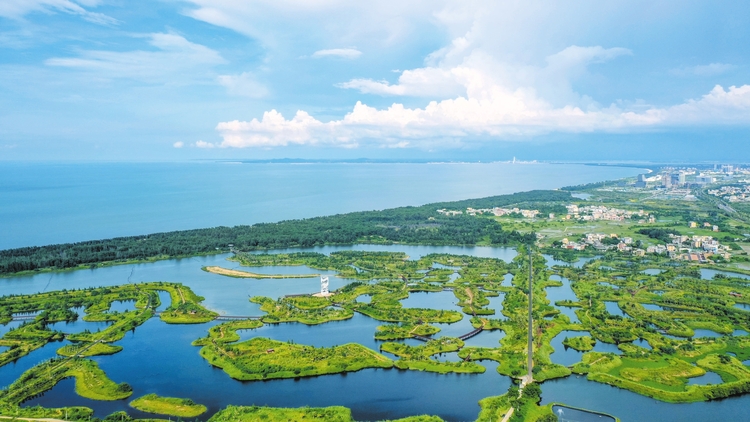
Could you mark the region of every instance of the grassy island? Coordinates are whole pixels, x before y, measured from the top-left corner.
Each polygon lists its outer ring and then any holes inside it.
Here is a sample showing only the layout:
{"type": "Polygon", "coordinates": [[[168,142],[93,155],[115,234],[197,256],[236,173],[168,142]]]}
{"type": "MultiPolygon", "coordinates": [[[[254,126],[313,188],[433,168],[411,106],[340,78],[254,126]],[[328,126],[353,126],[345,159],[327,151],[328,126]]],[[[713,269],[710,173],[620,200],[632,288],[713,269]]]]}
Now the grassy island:
{"type": "Polygon", "coordinates": [[[455,372],[456,373],[483,373],[486,369],[482,366],[476,363],[468,361],[448,362],[439,361],[429,358],[437,354],[457,351],[465,345],[460,339],[448,337],[441,337],[443,338],[431,340],[420,346],[411,346],[400,343],[385,343],[381,346],[381,350],[398,356],[401,358],[395,362],[395,366],[400,369],[407,369],[443,373],[455,372]]]}
{"type": "Polygon", "coordinates": [[[596,340],[588,336],[581,336],[579,337],[574,337],[568,338],[566,337],[563,341],[563,345],[574,349],[578,351],[591,351],[596,343],[596,340]]]}
{"type": "Polygon", "coordinates": [[[98,342],[91,344],[80,343],[67,345],[57,350],[57,354],[68,357],[78,356],[79,357],[86,357],[104,355],[109,355],[117,353],[122,350],[121,346],[98,342]]]}
{"type": "Polygon", "coordinates": [[[261,305],[261,310],[268,314],[262,317],[262,322],[269,323],[298,322],[310,325],[314,325],[332,321],[343,320],[352,318],[354,314],[352,310],[344,308],[338,308],[332,307],[330,302],[323,298],[304,298],[304,302],[301,298],[283,298],[276,301],[270,298],[264,297],[252,297],[250,301],[261,305]],[[322,303],[322,306],[310,306],[309,303],[322,303]]]}
{"type": "Polygon", "coordinates": [[[150,413],[174,416],[182,418],[192,418],[200,415],[206,412],[207,408],[205,405],[195,403],[191,399],[187,399],[167,397],[161,397],[155,394],[148,394],[132,401],[128,404],[134,408],[145,412],[150,413]]]}
{"type": "Polygon", "coordinates": [[[440,328],[427,324],[417,324],[404,323],[400,324],[391,324],[378,326],[374,337],[378,340],[394,340],[412,338],[415,336],[430,336],[436,334],[440,331],[440,328]]]}
{"type": "Polygon", "coordinates": [[[356,344],[347,344],[326,348],[319,348],[276,341],[264,338],[257,337],[244,342],[228,345],[213,343],[202,347],[200,353],[211,364],[221,368],[233,378],[240,380],[257,380],[304,377],[357,371],[366,368],[389,368],[394,365],[391,360],[363,346],[356,344]]]}
{"type": "MultiPolygon", "coordinates": [[[[254,422],[260,420],[271,422],[283,422],[305,420],[317,420],[335,422],[354,422],[350,409],[339,406],[334,406],[323,408],[312,408],[308,407],[298,408],[278,408],[254,406],[228,406],[209,419],[208,422],[254,422]]],[[[433,416],[414,416],[395,420],[382,422],[442,422],[441,418],[433,416]]]]}

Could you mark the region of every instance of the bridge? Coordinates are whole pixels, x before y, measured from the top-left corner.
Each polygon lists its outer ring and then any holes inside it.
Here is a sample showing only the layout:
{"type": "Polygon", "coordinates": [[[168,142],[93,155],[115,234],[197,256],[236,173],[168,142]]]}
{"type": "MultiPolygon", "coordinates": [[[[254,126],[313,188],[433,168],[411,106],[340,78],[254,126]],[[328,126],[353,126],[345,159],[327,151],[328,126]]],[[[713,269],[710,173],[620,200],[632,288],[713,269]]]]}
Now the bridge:
{"type": "Polygon", "coordinates": [[[32,315],[14,315],[12,318],[13,322],[14,321],[33,320],[37,318],[38,315],[36,314],[32,315]]]}
{"type": "MultiPolygon", "coordinates": [[[[464,341],[473,337],[482,332],[484,328],[480,326],[480,328],[475,329],[468,333],[462,335],[458,337],[460,340],[464,341]]],[[[424,342],[428,342],[429,341],[434,339],[431,337],[419,335],[414,335],[413,338],[424,342]]]]}
{"type": "Polygon", "coordinates": [[[244,316],[224,315],[220,315],[215,318],[215,320],[222,321],[242,320],[249,319],[260,319],[263,317],[261,316],[244,316]]]}
{"type": "Polygon", "coordinates": [[[480,327],[470,332],[458,337],[460,340],[464,341],[473,337],[477,335],[481,332],[483,331],[483,327],[480,327]]]}

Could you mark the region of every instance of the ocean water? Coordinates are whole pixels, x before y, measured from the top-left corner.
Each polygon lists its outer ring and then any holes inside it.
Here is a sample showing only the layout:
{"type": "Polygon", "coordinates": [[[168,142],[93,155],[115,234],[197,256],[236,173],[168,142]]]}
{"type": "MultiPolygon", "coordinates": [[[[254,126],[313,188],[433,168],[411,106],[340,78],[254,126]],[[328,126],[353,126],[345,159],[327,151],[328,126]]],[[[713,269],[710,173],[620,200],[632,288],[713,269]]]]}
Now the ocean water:
{"type": "Polygon", "coordinates": [[[95,163],[77,164],[23,163],[0,163],[0,249],[68,242],[186,229],[258,223],[376,209],[489,196],[538,189],[550,189],[635,175],[642,171],[635,168],[591,166],[567,164],[512,164],[508,163],[430,164],[250,164],[215,162],[191,162],[187,163],[95,163]]]}

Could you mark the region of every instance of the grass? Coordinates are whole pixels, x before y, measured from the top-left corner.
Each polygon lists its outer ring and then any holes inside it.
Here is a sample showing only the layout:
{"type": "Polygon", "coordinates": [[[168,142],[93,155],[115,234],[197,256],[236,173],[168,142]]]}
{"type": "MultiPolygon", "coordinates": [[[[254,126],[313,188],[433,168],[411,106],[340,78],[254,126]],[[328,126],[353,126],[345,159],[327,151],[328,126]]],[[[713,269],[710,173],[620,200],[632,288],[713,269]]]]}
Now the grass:
{"type": "Polygon", "coordinates": [[[58,355],[69,357],[77,356],[82,357],[86,357],[104,355],[109,355],[117,353],[123,349],[122,346],[108,344],[106,343],[82,344],[73,344],[67,345],[57,350],[58,355]]]}
{"type": "Polygon", "coordinates": [[[397,355],[401,358],[395,362],[395,366],[400,369],[418,370],[422,371],[442,373],[483,373],[486,369],[482,366],[472,361],[443,362],[429,358],[436,354],[457,351],[463,347],[464,343],[457,338],[441,337],[443,338],[431,340],[420,346],[411,346],[401,343],[385,343],[381,346],[381,350],[397,355]]]}
{"type": "Polygon", "coordinates": [[[132,401],[128,404],[134,408],[145,412],[157,414],[174,416],[182,418],[191,418],[199,416],[207,411],[207,406],[196,403],[189,399],[166,397],[161,397],[155,394],[148,394],[132,401]]]}
{"type": "MultiPolygon", "coordinates": [[[[207,422],[254,422],[258,421],[273,422],[282,422],[306,420],[317,420],[329,422],[354,422],[350,409],[339,406],[334,406],[322,408],[313,408],[309,407],[295,408],[280,408],[256,406],[229,406],[212,416],[207,422]]],[[[442,422],[443,420],[436,416],[418,415],[390,421],[391,422],[442,422]]]]}
{"type": "Polygon", "coordinates": [[[254,406],[229,406],[211,417],[207,422],[253,422],[257,421],[276,422],[283,422],[305,420],[319,420],[329,422],[352,422],[354,421],[348,408],[337,406],[322,408],[278,408],[254,406]]]}
{"type": "Polygon", "coordinates": [[[440,328],[427,324],[414,324],[405,323],[401,324],[391,324],[378,326],[374,337],[378,340],[394,340],[412,338],[416,335],[423,336],[430,336],[436,334],[440,331],[440,328]]]}
{"type": "Polygon", "coordinates": [[[588,336],[580,336],[578,337],[574,337],[568,338],[566,337],[563,341],[563,345],[574,349],[578,351],[591,351],[596,343],[596,340],[588,336]]]}
{"type": "Polygon", "coordinates": [[[251,297],[250,302],[261,304],[261,310],[268,314],[262,317],[262,322],[271,323],[298,322],[309,325],[314,325],[332,321],[344,320],[352,318],[354,314],[352,310],[344,308],[320,307],[319,304],[324,301],[330,305],[326,298],[311,298],[303,300],[299,298],[282,298],[277,301],[266,297],[251,297]]]}
{"type": "Polygon", "coordinates": [[[86,360],[75,361],[72,367],[68,370],[67,375],[75,377],[76,381],[75,386],[75,391],[80,396],[95,400],[111,401],[124,399],[132,395],[132,389],[129,385],[122,383],[118,384],[107,377],[94,361],[86,360]]]}
{"type": "Polygon", "coordinates": [[[200,354],[213,365],[221,368],[231,377],[242,381],[304,377],[357,371],[366,368],[390,368],[394,365],[391,360],[359,344],[347,344],[326,348],[320,348],[277,341],[264,338],[257,337],[244,342],[228,345],[213,343],[202,347],[200,354]]]}

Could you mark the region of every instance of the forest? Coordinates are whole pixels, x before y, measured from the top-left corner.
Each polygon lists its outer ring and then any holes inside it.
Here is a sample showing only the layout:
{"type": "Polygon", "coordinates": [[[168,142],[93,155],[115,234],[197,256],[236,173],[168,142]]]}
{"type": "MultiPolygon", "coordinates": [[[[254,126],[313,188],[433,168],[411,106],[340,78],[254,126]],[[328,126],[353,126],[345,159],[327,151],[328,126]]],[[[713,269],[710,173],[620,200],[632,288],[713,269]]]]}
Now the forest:
{"type": "Polygon", "coordinates": [[[339,244],[370,243],[398,243],[444,245],[473,245],[481,242],[496,245],[528,243],[535,239],[535,234],[504,230],[497,221],[487,218],[478,218],[462,215],[449,217],[438,214],[436,210],[442,208],[456,209],[501,207],[528,204],[542,205],[571,199],[570,193],[562,191],[531,191],[520,193],[468,200],[430,204],[417,207],[404,207],[379,211],[357,212],[323,217],[230,227],[220,227],[170,232],[54,245],[17,248],[0,251],[0,275],[8,275],[21,272],[48,269],[54,270],[112,264],[229,252],[231,244],[235,250],[243,251],[339,244]]]}

